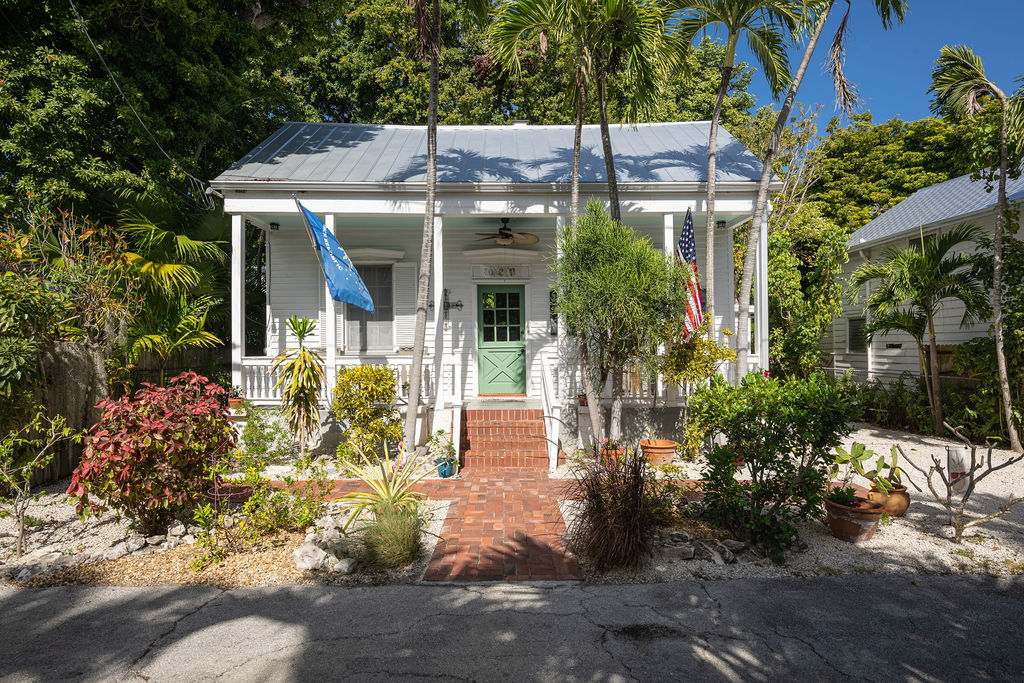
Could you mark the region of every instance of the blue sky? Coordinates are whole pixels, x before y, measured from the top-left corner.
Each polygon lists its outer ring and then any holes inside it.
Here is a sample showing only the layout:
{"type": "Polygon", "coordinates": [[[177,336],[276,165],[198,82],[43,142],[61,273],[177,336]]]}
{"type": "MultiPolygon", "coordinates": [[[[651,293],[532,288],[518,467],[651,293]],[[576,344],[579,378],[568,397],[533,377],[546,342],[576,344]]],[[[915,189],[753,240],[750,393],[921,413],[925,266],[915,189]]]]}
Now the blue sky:
{"type": "MultiPolygon", "coordinates": [[[[871,110],[876,123],[896,117],[912,121],[928,116],[930,75],[934,60],[944,44],[968,44],[981,57],[989,78],[1009,94],[1019,86],[1014,80],[1024,72],[1024,0],[909,0],[909,12],[903,24],[884,31],[870,0],[853,0],[845,72],[857,86],[863,100],[862,109],[871,110]]],[[[836,113],[833,86],[823,67],[828,45],[847,3],[838,0],[798,94],[798,102],[823,104],[819,129],[836,113]]],[[[771,102],[771,95],[759,71],[754,78],[752,89],[760,105],[771,102]]],[[[790,54],[794,70],[802,53],[790,54]]],[[[744,49],[739,56],[746,61],[754,62],[744,49]]]]}

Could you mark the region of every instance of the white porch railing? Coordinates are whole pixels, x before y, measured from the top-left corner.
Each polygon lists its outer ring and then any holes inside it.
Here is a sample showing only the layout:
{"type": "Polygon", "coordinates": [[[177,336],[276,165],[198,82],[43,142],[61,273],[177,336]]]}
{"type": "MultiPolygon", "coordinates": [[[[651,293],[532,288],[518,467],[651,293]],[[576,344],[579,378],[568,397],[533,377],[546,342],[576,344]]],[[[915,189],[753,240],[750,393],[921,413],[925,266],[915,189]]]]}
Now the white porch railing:
{"type": "MultiPolygon", "coordinates": [[[[273,357],[244,357],[242,361],[242,385],[246,398],[258,404],[278,403],[281,398],[280,388],[274,388],[279,376],[272,366],[273,357]]],[[[408,398],[408,385],[411,374],[411,357],[338,357],[337,368],[368,364],[385,365],[391,367],[394,374],[399,397],[404,400],[408,398]]],[[[432,364],[425,359],[422,370],[423,403],[428,404],[433,401],[436,389],[432,364]]],[[[454,392],[458,387],[460,394],[450,394],[458,397],[461,393],[460,374],[446,364],[444,375],[447,384],[445,388],[454,392]]],[[[329,403],[330,398],[325,387],[325,392],[321,399],[324,404],[329,403]]]]}
{"type": "Polygon", "coordinates": [[[541,359],[541,389],[542,411],[545,427],[546,447],[550,470],[554,471],[557,467],[561,418],[561,404],[558,400],[557,388],[558,362],[556,354],[542,354],[541,359]]]}

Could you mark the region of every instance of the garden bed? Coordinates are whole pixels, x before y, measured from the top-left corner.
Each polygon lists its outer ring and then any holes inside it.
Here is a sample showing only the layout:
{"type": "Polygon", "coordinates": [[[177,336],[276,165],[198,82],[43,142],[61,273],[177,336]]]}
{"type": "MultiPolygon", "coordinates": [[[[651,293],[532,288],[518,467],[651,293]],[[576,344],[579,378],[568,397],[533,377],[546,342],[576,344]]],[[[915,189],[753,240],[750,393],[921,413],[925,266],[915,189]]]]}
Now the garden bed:
{"type": "MultiPolygon", "coordinates": [[[[615,570],[602,574],[592,571],[583,557],[579,562],[586,581],[594,583],[643,583],[684,580],[784,577],[807,577],[844,574],[1024,574],[1024,505],[1019,506],[1009,515],[970,530],[961,544],[952,543],[946,513],[932,498],[920,473],[909,468],[904,477],[920,485],[922,493],[910,488],[912,503],[906,515],[883,523],[870,541],[855,545],[834,538],[823,521],[799,524],[799,547],[787,554],[781,566],[749,550],[736,552],[737,562],[720,564],[712,559],[701,559],[699,551],[692,560],[679,559],[677,549],[659,546],[659,551],[639,569],[615,570]]],[[[924,467],[934,453],[945,464],[945,445],[961,445],[952,440],[888,430],[859,423],[856,430],[843,442],[848,449],[855,440],[880,453],[888,453],[891,444],[900,443],[908,457],[924,467]]],[[[972,499],[972,508],[992,511],[1011,494],[1024,492],[1024,464],[995,473],[980,484],[972,499]]],[[[720,532],[700,525],[697,519],[693,524],[664,531],[684,531],[695,541],[724,538],[720,532]]],[[[574,509],[570,501],[562,501],[561,508],[568,525],[574,509]]],[[[996,465],[1012,457],[1010,451],[993,451],[996,465]]],[[[686,476],[699,475],[700,463],[687,464],[686,476]]]]}

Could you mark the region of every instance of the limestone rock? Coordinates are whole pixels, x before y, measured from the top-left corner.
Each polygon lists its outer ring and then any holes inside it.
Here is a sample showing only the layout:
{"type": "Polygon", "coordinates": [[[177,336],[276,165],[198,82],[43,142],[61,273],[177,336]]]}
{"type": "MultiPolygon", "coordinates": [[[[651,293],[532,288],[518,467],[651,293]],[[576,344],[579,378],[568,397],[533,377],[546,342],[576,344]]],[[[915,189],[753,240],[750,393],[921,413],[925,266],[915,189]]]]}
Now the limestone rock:
{"type": "Polygon", "coordinates": [[[748,543],[732,539],[725,539],[719,542],[734,553],[739,553],[745,551],[748,547],[748,543]]]}
{"type": "Polygon", "coordinates": [[[116,560],[130,553],[128,542],[121,542],[116,544],[103,553],[102,558],[104,560],[116,560]]]}
{"type": "Polygon", "coordinates": [[[355,559],[346,557],[337,561],[333,568],[334,573],[349,574],[353,572],[357,563],[355,559]]]}
{"type": "Polygon", "coordinates": [[[183,542],[179,537],[169,536],[164,547],[169,550],[175,548],[183,542]]]}
{"type": "Polygon", "coordinates": [[[721,557],[726,564],[731,564],[736,562],[735,554],[721,541],[716,540],[711,543],[715,550],[721,557]]]}
{"type": "Polygon", "coordinates": [[[328,556],[325,551],[313,543],[305,543],[293,552],[293,558],[296,568],[301,571],[307,571],[319,568],[323,565],[328,556]]]}
{"type": "Polygon", "coordinates": [[[166,540],[166,537],[162,535],[156,535],[145,538],[146,544],[153,546],[161,544],[166,540]]]}
{"type": "Polygon", "coordinates": [[[188,545],[195,545],[197,541],[196,535],[191,534],[187,534],[181,537],[182,542],[188,545]]]}
{"type": "Polygon", "coordinates": [[[313,535],[313,542],[320,547],[325,549],[329,548],[338,542],[342,537],[341,531],[336,528],[324,529],[321,533],[313,535]]]}
{"type": "Polygon", "coordinates": [[[690,560],[694,559],[695,553],[695,547],[691,544],[679,544],[667,546],[663,550],[663,556],[667,558],[681,560],[690,560]]]}
{"type": "Polygon", "coordinates": [[[177,537],[181,537],[186,535],[186,528],[184,524],[179,521],[175,521],[168,527],[167,534],[168,538],[177,537]]]}
{"type": "Polygon", "coordinates": [[[695,546],[699,559],[709,560],[718,565],[726,565],[725,561],[714,545],[715,542],[712,538],[698,542],[695,546]]]}
{"type": "Polygon", "coordinates": [[[125,541],[126,553],[130,553],[135,552],[143,548],[146,544],[146,539],[140,534],[134,534],[125,541]]]}
{"type": "Polygon", "coordinates": [[[669,533],[669,540],[674,543],[691,543],[693,539],[690,534],[684,531],[673,531],[669,533]]]}

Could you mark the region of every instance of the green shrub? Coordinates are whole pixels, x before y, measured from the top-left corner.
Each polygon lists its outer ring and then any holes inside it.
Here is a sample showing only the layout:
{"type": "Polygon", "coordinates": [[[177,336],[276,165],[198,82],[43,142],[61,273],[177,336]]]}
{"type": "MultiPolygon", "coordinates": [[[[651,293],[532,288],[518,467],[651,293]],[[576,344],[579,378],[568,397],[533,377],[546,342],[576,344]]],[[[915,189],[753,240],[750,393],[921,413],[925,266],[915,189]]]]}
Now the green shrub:
{"type": "Polygon", "coordinates": [[[375,511],[375,519],[367,524],[361,532],[360,563],[388,568],[400,568],[408,565],[415,561],[420,551],[420,541],[423,523],[417,512],[401,508],[382,507],[375,511]]]}
{"type": "Polygon", "coordinates": [[[397,406],[397,390],[393,370],[387,366],[373,365],[359,365],[345,368],[339,371],[331,408],[336,418],[345,425],[337,451],[339,458],[347,460],[356,460],[363,455],[376,455],[382,446],[394,450],[402,435],[402,424],[397,406]]]}
{"type": "Polygon", "coordinates": [[[236,463],[244,470],[251,464],[280,464],[286,461],[291,451],[292,440],[290,435],[282,423],[280,411],[261,409],[247,401],[242,404],[246,417],[235,459],[236,463]]]}
{"type": "Polygon", "coordinates": [[[651,554],[654,534],[662,519],[661,513],[665,508],[657,487],[654,470],[650,468],[639,449],[627,449],[619,459],[603,458],[585,459],[573,470],[574,480],[566,496],[578,505],[577,514],[567,529],[570,546],[576,554],[587,559],[598,572],[613,568],[638,566],[651,554]]]}
{"type": "Polygon", "coordinates": [[[851,430],[848,421],[859,416],[859,404],[843,397],[837,384],[817,375],[805,379],[768,379],[757,373],[750,373],[739,386],[731,386],[720,380],[694,394],[692,416],[708,435],[725,437],[726,445],[715,445],[710,452],[704,477],[705,511],[711,523],[747,537],[777,561],[796,538],[796,522],[817,515],[832,458],[831,452],[851,430]],[[740,461],[749,469],[749,481],[738,481],[735,476],[740,461]]]}
{"type": "Polygon", "coordinates": [[[196,504],[208,488],[208,470],[232,450],[236,442],[234,427],[219,399],[225,390],[193,372],[185,372],[172,379],[166,388],[145,384],[133,397],[102,401],[99,405],[102,411],[101,419],[90,431],[81,461],[74,473],[67,492],[76,503],[79,514],[84,517],[87,512],[98,515],[109,508],[126,515],[146,534],[161,531],[175,514],[196,504]]]}

